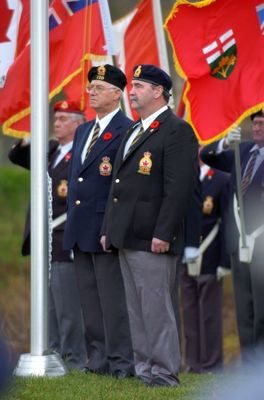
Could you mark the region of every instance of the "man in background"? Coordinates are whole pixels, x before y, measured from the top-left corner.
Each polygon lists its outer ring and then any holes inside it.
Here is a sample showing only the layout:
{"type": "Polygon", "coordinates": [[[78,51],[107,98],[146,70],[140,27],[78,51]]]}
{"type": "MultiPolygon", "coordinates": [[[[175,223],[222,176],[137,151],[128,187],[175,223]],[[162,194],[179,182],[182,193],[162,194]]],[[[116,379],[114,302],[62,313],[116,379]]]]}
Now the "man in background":
{"type": "Polygon", "coordinates": [[[200,178],[201,184],[202,206],[193,203],[187,215],[186,232],[185,264],[181,267],[181,287],[183,314],[186,371],[200,373],[221,371],[223,366],[223,319],[222,315],[223,303],[223,289],[222,276],[230,271],[230,262],[225,249],[225,231],[224,226],[225,222],[228,193],[229,174],[211,168],[200,161],[200,178]],[[195,235],[195,228],[201,222],[200,242],[198,246],[193,247],[195,235]],[[188,263],[190,256],[196,259],[188,263]]]}
{"type": "MultiPolygon", "coordinates": [[[[52,255],[49,284],[49,347],[60,354],[70,368],[82,369],[86,362],[86,355],[80,302],[73,262],[70,251],[64,251],[62,245],[66,214],[66,206],[68,187],[68,168],[71,154],[74,135],[78,126],[84,122],[84,116],[78,104],[72,101],[58,101],[54,106],[54,119],[53,123],[56,140],[49,140],[48,166],[49,174],[52,180],[52,201],[53,221],[52,244],[52,255]]],[[[30,170],[30,140],[19,140],[12,148],[9,154],[9,158],[12,162],[30,170]]],[[[25,226],[22,248],[22,255],[30,255],[30,219],[28,213],[25,226]]]]}
{"type": "Polygon", "coordinates": [[[204,162],[212,167],[227,172],[231,172],[231,177],[228,208],[227,229],[227,250],[231,257],[231,265],[233,277],[236,313],[242,360],[250,364],[252,360],[264,355],[264,273],[263,264],[264,216],[264,112],[261,110],[251,115],[252,125],[252,141],[244,141],[239,144],[239,148],[241,164],[241,191],[243,200],[245,228],[247,247],[242,246],[241,233],[241,225],[239,211],[237,204],[237,181],[235,173],[235,161],[233,143],[241,141],[241,127],[234,127],[225,138],[204,148],[201,153],[201,157],[204,162]]]}

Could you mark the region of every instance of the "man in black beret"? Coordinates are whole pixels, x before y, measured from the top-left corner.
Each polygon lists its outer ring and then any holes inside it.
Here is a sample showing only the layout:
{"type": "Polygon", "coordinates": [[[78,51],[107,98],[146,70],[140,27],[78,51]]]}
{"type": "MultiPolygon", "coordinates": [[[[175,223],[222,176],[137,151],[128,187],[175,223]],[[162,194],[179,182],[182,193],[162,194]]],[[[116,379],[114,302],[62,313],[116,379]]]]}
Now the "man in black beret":
{"type": "Polygon", "coordinates": [[[221,140],[207,146],[201,151],[201,157],[204,162],[212,167],[227,172],[231,172],[230,192],[228,205],[227,232],[227,251],[231,258],[231,263],[233,278],[237,321],[242,359],[243,363],[252,363],[252,359],[258,358],[260,354],[264,355],[264,280],[263,257],[264,223],[264,110],[261,109],[251,115],[252,125],[252,141],[242,141],[239,145],[239,149],[241,165],[241,189],[244,208],[244,221],[247,246],[242,246],[241,233],[241,224],[239,210],[237,203],[237,179],[235,171],[235,160],[233,144],[241,141],[241,127],[235,127],[221,140]]]}
{"type": "Polygon", "coordinates": [[[84,320],[88,361],[85,372],[109,373],[119,378],[130,377],[134,373],[133,356],[123,282],[117,252],[105,253],[100,243],[100,232],[106,204],[112,178],[112,170],[117,150],[126,131],[132,124],[120,109],[119,105],[123,90],[126,85],[126,78],[121,70],[113,66],[107,64],[91,68],[88,74],[88,84],[87,89],[90,105],[96,112],[96,118],[78,127],[75,136],[69,174],[68,209],[64,238],[64,247],[68,250],[73,250],[75,267],[79,289],[84,320]]]}
{"type": "Polygon", "coordinates": [[[183,220],[187,210],[189,200],[192,196],[193,187],[197,174],[198,163],[197,159],[198,145],[193,131],[187,123],[177,117],[167,105],[172,82],[167,73],[153,65],[135,65],[130,94],[131,104],[141,118],[128,132],[119,149],[114,166],[113,181],[109,197],[101,241],[105,249],[118,248],[126,293],[134,355],[136,376],[146,384],[152,386],[177,386],[179,382],[180,352],[176,322],[171,295],[174,287],[177,259],[182,252],[184,235],[183,228],[183,220]]]}

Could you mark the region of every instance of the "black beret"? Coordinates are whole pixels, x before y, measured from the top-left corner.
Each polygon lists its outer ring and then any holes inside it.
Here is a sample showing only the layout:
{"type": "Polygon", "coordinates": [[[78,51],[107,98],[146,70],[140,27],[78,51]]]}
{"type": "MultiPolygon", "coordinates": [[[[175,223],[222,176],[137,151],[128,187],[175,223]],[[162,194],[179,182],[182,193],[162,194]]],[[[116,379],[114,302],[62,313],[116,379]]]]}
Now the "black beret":
{"type": "Polygon", "coordinates": [[[252,120],[256,117],[264,117],[264,110],[262,107],[262,109],[252,114],[251,115],[250,117],[252,121],[254,121],[252,120]]]}
{"type": "Polygon", "coordinates": [[[106,64],[105,65],[101,65],[96,67],[93,67],[89,70],[88,75],[88,81],[90,82],[93,80],[98,80],[107,82],[119,88],[123,91],[127,83],[127,80],[125,74],[118,68],[112,65],[106,64]]]}
{"type": "Polygon", "coordinates": [[[168,93],[172,87],[172,81],[170,77],[166,72],[159,68],[154,65],[146,64],[139,64],[141,65],[136,65],[133,69],[133,80],[139,80],[147,82],[156,85],[161,85],[168,93]]]}

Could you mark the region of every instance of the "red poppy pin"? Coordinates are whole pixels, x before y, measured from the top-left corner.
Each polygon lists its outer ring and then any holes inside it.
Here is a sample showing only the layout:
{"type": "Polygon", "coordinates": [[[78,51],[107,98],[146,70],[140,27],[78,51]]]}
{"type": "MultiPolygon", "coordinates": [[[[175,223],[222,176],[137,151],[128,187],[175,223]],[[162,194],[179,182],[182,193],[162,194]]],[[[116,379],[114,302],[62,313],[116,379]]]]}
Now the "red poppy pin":
{"type": "Polygon", "coordinates": [[[159,127],[160,123],[159,121],[155,120],[150,124],[150,127],[153,131],[153,129],[157,129],[159,127]]]}
{"type": "Polygon", "coordinates": [[[72,156],[70,152],[68,153],[67,153],[65,157],[65,161],[67,162],[71,159],[71,155],[72,156]]]}
{"type": "Polygon", "coordinates": [[[110,132],[106,132],[105,134],[104,132],[103,139],[103,140],[107,141],[112,139],[112,133],[110,132]]]}
{"type": "Polygon", "coordinates": [[[209,169],[207,173],[208,178],[211,179],[215,172],[213,171],[215,170],[209,169]]]}

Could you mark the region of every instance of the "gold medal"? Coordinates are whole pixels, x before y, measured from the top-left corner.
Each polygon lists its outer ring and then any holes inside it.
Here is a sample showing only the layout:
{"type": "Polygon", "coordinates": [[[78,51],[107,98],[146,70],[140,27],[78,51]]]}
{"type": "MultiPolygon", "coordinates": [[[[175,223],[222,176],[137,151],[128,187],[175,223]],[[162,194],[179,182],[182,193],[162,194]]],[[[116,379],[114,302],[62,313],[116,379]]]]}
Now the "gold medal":
{"type": "Polygon", "coordinates": [[[66,180],[61,180],[60,183],[57,188],[57,193],[59,197],[67,197],[68,191],[68,181],[66,180]]]}
{"type": "Polygon", "coordinates": [[[213,201],[213,197],[211,196],[207,196],[203,203],[203,213],[206,214],[211,214],[214,206],[213,201]]]}
{"type": "Polygon", "coordinates": [[[138,173],[146,175],[150,175],[150,173],[152,166],[152,162],[151,158],[150,160],[151,154],[150,152],[146,152],[145,151],[144,156],[140,161],[139,164],[139,168],[138,173]]]}
{"type": "Polygon", "coordinates": [[[110,176],[112,171],[112,166],[110,162],[110,158],[106,156],[102,158],[102,161],[100,165],[99,166],[100,175],[105,176],[110,176]]]}

